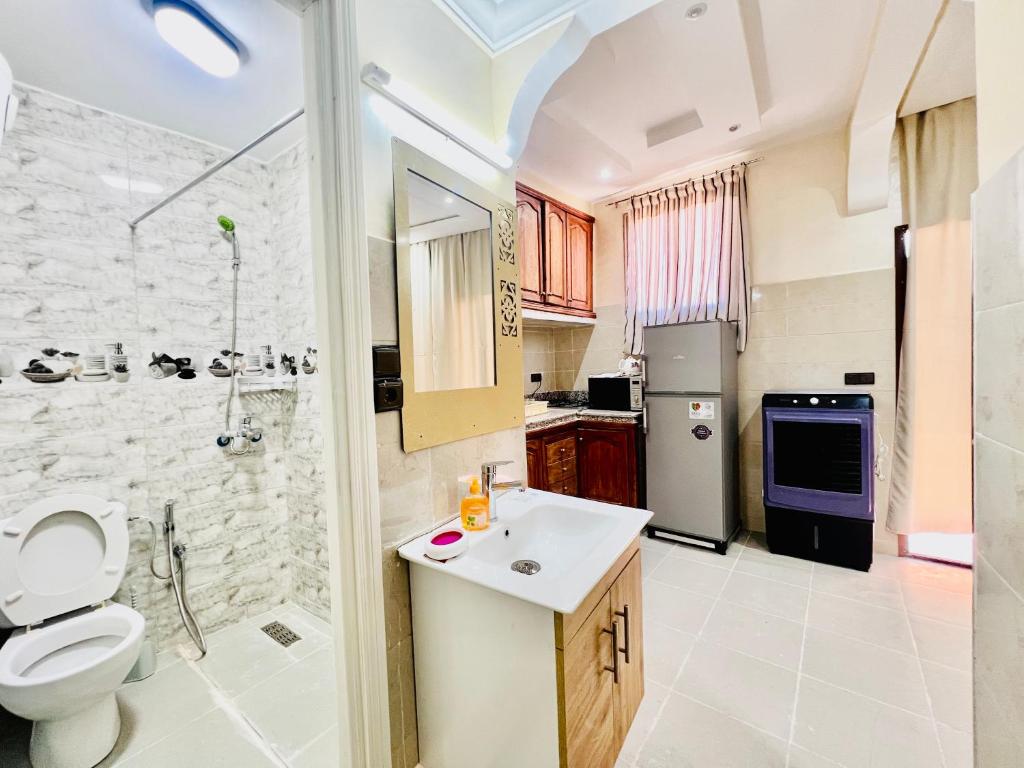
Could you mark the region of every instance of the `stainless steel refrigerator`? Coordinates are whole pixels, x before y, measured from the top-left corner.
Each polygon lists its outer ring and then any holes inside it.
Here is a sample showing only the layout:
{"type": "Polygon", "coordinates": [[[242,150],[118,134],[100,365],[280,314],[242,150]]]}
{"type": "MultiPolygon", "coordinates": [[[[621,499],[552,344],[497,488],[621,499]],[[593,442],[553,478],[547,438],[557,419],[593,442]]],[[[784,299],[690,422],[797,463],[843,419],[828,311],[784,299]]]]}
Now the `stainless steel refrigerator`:
{"type": "Polygon", "coordinates": [[[738,444],[736,323],[711,321],[650,327],[644,329],[645,367],[646,503],[654,515],[648,527],[648,534],[676,540],[695,540],[724,553],[728,543],[739,529],[738,490],[738,444]]]}

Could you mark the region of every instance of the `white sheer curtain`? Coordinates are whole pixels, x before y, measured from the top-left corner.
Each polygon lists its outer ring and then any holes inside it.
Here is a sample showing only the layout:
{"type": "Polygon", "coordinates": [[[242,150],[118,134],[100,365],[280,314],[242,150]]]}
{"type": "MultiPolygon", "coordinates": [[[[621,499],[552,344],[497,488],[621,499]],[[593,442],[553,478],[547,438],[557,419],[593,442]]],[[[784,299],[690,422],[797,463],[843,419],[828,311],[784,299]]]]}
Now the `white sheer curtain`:
{"type": "Polygon", "coordinates": [[[412,284],[413,342],[415,364],[414,377],[416,391],[425,391],[485,387],[495,385],[494,360],[494,313],[490,229],[483,229],[410,244],[412,284]]]}
{"type": "Polygon", "coordinates": [[[902,118],[897,127],[904,215],[910,226],[907,290],[887,529],[899,533],[969,533],[972,529],[972,300],[971,195],[978,185],[975,99],[968,99],[902,118]]]}
{"type": "Polygon", "coordinates": [[[738,350],[745,349],[749,303],[747,279],[749,244],[745,166],[741,165],[706,177],[633,198],[624,216],[624,237],[626,292],[626,322],[624,351],[628,354],[642,354],[642,327],[707,320],[738,321],[738,350]]]}

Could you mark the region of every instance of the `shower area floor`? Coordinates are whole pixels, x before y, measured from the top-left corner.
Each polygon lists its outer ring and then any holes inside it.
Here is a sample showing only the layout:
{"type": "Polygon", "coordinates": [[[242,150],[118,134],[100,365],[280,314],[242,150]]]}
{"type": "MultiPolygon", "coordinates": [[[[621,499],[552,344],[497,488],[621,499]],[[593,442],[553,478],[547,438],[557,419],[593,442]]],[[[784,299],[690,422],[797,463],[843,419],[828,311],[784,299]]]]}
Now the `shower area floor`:
{"type": "MultiPolygon", "coordinates": [[[[209,635],[207,656],[197,663],[183,657],[177,649],[159,654],[157,673],[142,681],[126,684],[118,692],[123,731],[113,751],[100,765],[104,768],[168,768],[212,766],[256,768],[319,768],[337,764],[336,696],[331,627],[297,605],[287,604],[209,635]],[[260,629],[276,620],[286,626],[302,638],[284,648],[260,629]]],[[[30,768],[27,754],[30,722],[20,721],[13,725],[1,721],[0,756],[4,768],[30,768]]],[[[193,647],[182,648],[186,656],[196,653],[193,647]]]]}

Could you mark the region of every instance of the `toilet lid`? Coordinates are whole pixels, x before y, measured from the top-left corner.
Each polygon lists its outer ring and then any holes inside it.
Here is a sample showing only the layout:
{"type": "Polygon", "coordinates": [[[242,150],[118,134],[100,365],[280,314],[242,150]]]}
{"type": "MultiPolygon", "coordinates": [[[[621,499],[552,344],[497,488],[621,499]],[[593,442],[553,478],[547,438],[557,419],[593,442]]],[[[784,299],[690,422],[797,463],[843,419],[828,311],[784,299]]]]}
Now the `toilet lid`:
{"type": "Polygon", "coordinates": [[[46,498],[31,505],[19,513],[0,522],[0,612],[10,625],[25,626],[109,599],[116,592],[123,578],[129,550],[126,509],[123,504],[84,494],[66,494],[46,498]]]}

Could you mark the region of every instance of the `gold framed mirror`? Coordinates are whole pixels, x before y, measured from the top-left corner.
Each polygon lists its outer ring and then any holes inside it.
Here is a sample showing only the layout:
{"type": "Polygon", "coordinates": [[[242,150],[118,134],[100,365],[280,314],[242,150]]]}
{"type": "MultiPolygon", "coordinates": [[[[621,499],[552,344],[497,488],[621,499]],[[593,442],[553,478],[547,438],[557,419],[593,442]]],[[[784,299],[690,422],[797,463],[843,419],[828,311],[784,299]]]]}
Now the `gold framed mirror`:
{"type": "Polygon", "coordinates": [[[393,157],[398,324],[404,398],[402,413],[403,449],[408,452],[519,426],[524,422],[521,385],[522,349],[519,274],[515,246],[515,207],[399,139],[392,139],[393,157]]]}

